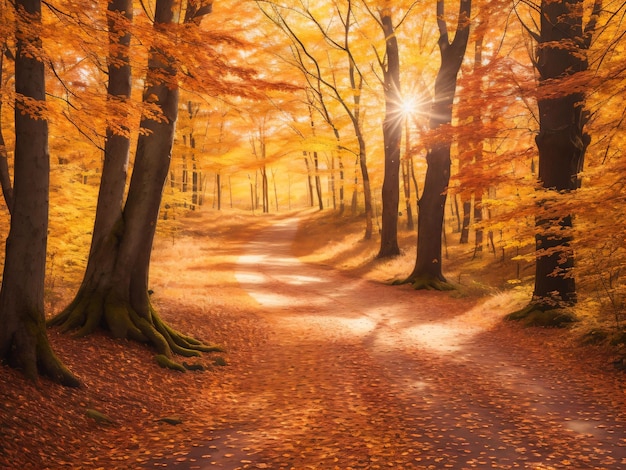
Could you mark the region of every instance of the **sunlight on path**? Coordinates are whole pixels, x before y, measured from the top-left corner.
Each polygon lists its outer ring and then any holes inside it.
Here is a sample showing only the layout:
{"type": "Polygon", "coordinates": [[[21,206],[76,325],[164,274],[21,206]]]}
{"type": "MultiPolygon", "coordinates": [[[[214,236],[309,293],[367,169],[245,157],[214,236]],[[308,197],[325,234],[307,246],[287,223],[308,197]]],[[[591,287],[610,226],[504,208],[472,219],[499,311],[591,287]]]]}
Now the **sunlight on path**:
{"type": "Polygon", "coordinates": [[[517,345],[500,343],[488,333],[503,312],[512,310],[515,300],[508,294],[497,295],[478,304],[452,298],[446,293],[414,291],[406,286],[393,287],[345,276],[327,267],[304,264],[290,254],[298,222],[295,218],[282,221],[258,235],[238,259],[235,279],[258,304],[275,332],[275,352],[250,373],[246,383],[253,387],[250,398],[237,402],[256,427],[238,437],[262,447],[272,462],[285,461],[279,468],[434,468],[615,469],[626,468],[626,441],[624,437],[623,398],[607,396],[595,388],[544,356],[527,357],[528,352],[518,353],[517,345]],[[278,424],[269,430],[263,419],[269,417],[278,424]]]}
{"type": "MultiPolygon", "coordinates": [[[[411,300],[412,292],[402,288],[393,289],[360,279],[337,278],[335,273],[322,268],[304,264],[290,254],[291,243],[297,229],[297,219],[287,219],[262,234],[250,243],[246,253],[239,257],[237,264],[236,279],[259,304],[281,314],[281,321],[285,324],[317,325],[317,333],[332,337],[351,335],[361,337],[375,334],[375,345],[382,348],[398,347],[419,342],[421,347],[432,349],[440,353],[452,353],[458,351],[470,337],[480,332],[482,328],[468,326],[465,320],[444,320],[435,322],[428,318],[428,323],[420,323],[421,312],[411,300]],[[405,299],[397,295],[400,289],[406,294],[405,299]]],[[[428,309],[427,302],[420,307],[428,309]]]]}

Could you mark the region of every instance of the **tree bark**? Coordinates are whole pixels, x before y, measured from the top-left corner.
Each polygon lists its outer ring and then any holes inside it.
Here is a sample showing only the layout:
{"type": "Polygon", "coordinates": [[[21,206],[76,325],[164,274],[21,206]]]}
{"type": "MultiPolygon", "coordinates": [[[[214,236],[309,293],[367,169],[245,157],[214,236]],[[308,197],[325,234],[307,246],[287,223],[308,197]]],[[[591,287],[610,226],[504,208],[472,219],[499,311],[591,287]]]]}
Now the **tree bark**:
{"type": "Polygon", "coordinates": [[[384,177],[382,191],[382,223],[380,248],[376,258],[392,257],[400,254],[397,235],[399,202],[399,190],[400,150],[402,131],[401,95],[400,82],[400,66],[398,45],[390,12],[386,9],[381,11],[381,24],[386,40],[386,52],[387,64],[381,64],[383,69],[385,102],[386,111],[383,126],[384,152],[384,177]]]}
{"type": "Polygon", "coordinates": [[[320,211],[324,209],[322,191],[321,180],[319,172],[319,161],[318,152],[314,150],[313,156],[315,175],[315,182],[316,194],[318,203],[318,207],[320,211]]]}
{"type": "Polygon", "coordinates": [[[539,75],[539,96],[538,100],[540,129],[536,139],[539,156],[539,182],[546,191],[536,218],[536,271],[533,297],[529,306],[508,316],[509,319],[521,320],[528,324],[558,326],[571,322],[575,317],[566,309],[577,302],[576,285],[572,270],[574,266],[574,254],[571,244],[572,215],[559,213],[556,201],[551,197],[550,192],[567,193],[580,188],[579,173],[583,167],[585,153],[591,139],[584,129],[590,115],[585,109],[585,94],[581,91],[570,92],[567,85],[560,84],[565,79],[588,70],[587,53],[602,4],[601,0],[595,0],[593,11],[587,25],[583,27],[583,0],[565,0],[558,2],[543,0],[541,6],[541,30],[538,36],[535,65],[539,75]]]}
{"type": "Polygon", "coordinates": [[[414,171],[413,154],[410,141],[410,126],[409,117],[405,117],[405,155],[402,161],[403,182],[405,199],[405,203],[407,215],[407,224],[406,228],[409,230],[414,230],[414,220],[411,199],[411,181],[413,183],[415,194],[415,198],[419,204],[419,197],[418,186],[414,171]]]}
{"type": "MultiPolygon", "coordinates": [[[[140,124],[143,131],[139,135],[133,171],[126,201],[121,216],[112,228],[101,247],[90,254],[93,271],[87,271],[83,286],[72,303],[49,323],[60,326],[65,330],[79,328],[78,335],[88,334],[101,325],[110,330],[114,337],[131,339],[152,344],[157,349],[159,364],[184,371],[183,366],[169,359],[175,353],[188,356],[198,356],[200,351],[219,350],[175,331],[163,322],[151,304],[148,292],[149,264],[164,185],[168,174],[178,108],[178,90],[175,79],[176,72],[171,57],[163,50],[156,47],[151,48],[143,97],[159,107],[162,120],[143,116],[140,124]]],[[[156,35],[162,33],[173,20],[173,0],[156,0],[154,27],[156,35]]]]}
{"type": "Polygon", "coordinates": [[[123,231],[123,207],[126,184],[130,145],[130,130],[128,126],[129,112],[125,105],[131,94],[130,39],[130,28],[133,16],[132,0],[113,0],[109,3],[107,13],[109,33],[109,44],[107,97],[109,121],[106,131],[103,166],[90,251],[84,277],[76,296],[67,308],[48,323],[52,325],[61,325],[63,330],[78,328],[77,337],[92,333],[101,324],[104,298],[109,289],[123,231]]]}
{"type": "MultiPolygon", "coordinates": [[[[413,271],[405,282],[410,282],[416,288],[429,288],[444,289],[449,287],[442,271],[442,235],[445,206],[451,166],[450,154],[451,142],[448,136],[439,138],[429,150],[426,157],[427,169],[423,193],[419,201],[417,253],[416,263],[413,271]]],[[[458,25],[454,39],[450,44],[444,16],[444,0],[437,0],[437,15],[440,34],[439,43],[441,58],[441,65],[436,78],[434,102],[430,111],[429,126],[431,130],[436,130],[445,125],[450,125],[452,117],[452,107],[456,89],[457,75],[463,60],[469,36],[469,19],[471,8],[471,0],[460,0],[458,25]]]]}
{"type": "Polygon", "coordinates": [[[70,386],[78,386],[79,382],[54,354],[48,341],[45,325],[44,302],[44,285],[46,257],[48,221],[49,176],[48,123],[38,110],[30,105],[28,101],[37,101],[42,108],[45,104],[44,64],[41,60],[41,40],[36,36],[37,26],[31,23],[41,23],[41,4],[39,0],[19,0],[15,2],[17,23],[16,35],[17,49],[15,61],[15,138],[14,200],[9,234],[6,243],[6,251],[2,286],[0,292],[0,360],[22,370],[27,377],[36,381],[39,374],[46,375],[58,382],[70,386]]]}
{"type": "Polygon", "coordinates": [[[311,171],[309,161],[309,157],[307,152],[303,150],[303,157],[307,172],[307,182],[308,196],[308,200],[310,207],[314,207],[313,189],[311,171]]]}
{"type": "MultiPolygon", "coordinates": [[[[591,137],[583,130],[588,118],[584,110],[584,93],[564,93],[554,98],[542,98],[538,100],[540,124],[540,131],[536,139],[539,156],[539,179],[543,187],[553,191],[572,191],[579,187],[578,173],[582,170],[585,152],[591,137]]],[[[542,1],[541,39],[537,51],[537,68],[540,74],[540,88],[549,81],[587,70],[586,53],[578,50],[583,37],[582,20],[582,0],[567,0],[560,2],[542,1]]],[[[570,305],[576,302],[576,285],[571,271],[574,264],[574,253],[570,246],[571,236],[566,234],[572,226],[572,218],[569,214],[562,217],[538,217],[537,222],[536,248],[539,254],[536,261],[536,274],[533,301],[547,309],[563,304],[570,305]],[[563,235],[553,233],[555,229],[563,235]]]]}

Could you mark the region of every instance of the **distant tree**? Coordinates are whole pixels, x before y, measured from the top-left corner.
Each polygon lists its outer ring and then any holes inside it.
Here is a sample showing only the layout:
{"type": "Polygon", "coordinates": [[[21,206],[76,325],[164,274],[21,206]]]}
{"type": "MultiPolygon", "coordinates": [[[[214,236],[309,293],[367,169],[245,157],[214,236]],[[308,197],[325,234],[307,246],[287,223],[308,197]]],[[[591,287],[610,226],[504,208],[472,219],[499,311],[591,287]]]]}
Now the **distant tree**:
{"type": "Polygon", "coordinates": [[[470,25],[471,0],[460,0],[460,4],[455,38],[450,42],[444,11],[444,0],[437,0],[437,21],[440,35],[438,44],[441,56],[441,64],[435,82],[434,100],[429,115],[429,126],[432,131],[442,131],[430,142],[426,158],[428,166],[422,195],[419,201],[417,255],[415,266],[412,273],[404,282],[410,283],[417,289],[427,288],[444,289],[450,288],[442,272],[442,236],[444,212],[450,175],[451,161],[450,157],[451,145],[450,132],[444,128],[451,125],[453,107],[457,78],[465,53],[469,37],[470,25]]]}
{"type": "MultiPolygon", "coordinates": [[[[483,115],[481,114],[484,110],[477,106],[475,102],[468,99],[464,106],[460,103],[458,116],[460,121],[465,121],[474,132],[466,132],[459,136],[460,153],[465,153],[459,156],[459,173],[463,173],[475,163],[480,162],[483,150],[483,139],[481,129],[483,115]]],[[[462,189],[460,193],[462,213],[462,221],[460,235],[460,243],[466,245],[469,241],[470,224],[472,217],[471,211],[472,207],[472,192],[462,189]]],[[[473,73],[468,75],[479,75],[481,69],[484,29],[479,26],[481,33],[476,39],[474,53],[473,73]]],[[[479,190],[474,192],[474,205],[473,218],[475,223],[482,221],[482,192],[479,190]]],[[[476,251],[482,250],[482,232],[479,228],[476,232],[476,251]]],[[[479,76],[478,80],[482,82],[483,77],[479,76]]]]}
{"type": "MultiPolygon", "coordinates": [[[[377,14],[372,11],[366,3],[364,4],[383,32],[385,40],[385,51],[383,56],[377,53],[378,64],[383,74],[381,82],[383,86],[385,106],[385,116],[383,121],[384,175],[382,190],[382,220],[380,248],[376,258],[392,257],[400,254],[397,234],[399,211],[400,188],[399,184],[401,159],[400,154],[403,124],[405,123],[404,106],[400,80],[400,55],[396,31],[416,4],[415,2],[408,6],[398,22],[394,25],[392,2],[385,0],[378,9],[377,14]]],[[[405,191],[410,191],[410,187],[404,186],[405,191]]]]}
{"type": "Polygon", "coordinates": [[[585,109],[585,83],[574,83],[572,79],[583,78],[589,67],[587,54],[602,6],[602,0],[595,0],[591,15],[585,25],[583,0],[542,0],[540,7],[540,33],[528,30],[537,43],[533,64],[539,74],[538,98],[539,116],[539,134],[535,138],[539,155],[539,181],[544,190],[536,219],[536,264],[535,283],[532,301],[528,307],[510,315],[510,319],[525,319],[531,323],[555,325],[572,321],[571,315],[564,309],[575,304],[577,300],[576,285],[572,270],[574,265],[574,254],[571,244],[572,215],[562,213],[556,200],[550,193],[566,194],[580,188],[580,177],[586,150],[592,139],[585,129],[590,114],[585,109]]]}
{"type": "Polygon", "coordinates": [[[67,386],[78,386],[80,381],[61,363],[52,350],[46,333],[44,309],[44,284],[47,246],[49,181],[48,124],[46,116],[44,56],[38,32],[41,26],[41,2],[37,0],[15,0],[16,22],[15,89],[15,147],[13,208],[9,233],[6,243],[6,252],[2,286],[0,292],[0,361],[22,370],[26,376],[34,380],[41,374],[67,386]]]}
{"type": "MultiPolygon", "coordinates": [[[[336,29],[326,27],[328,19],[316,14],[308,4],[300,0],[292,7],[278,5],[274,1],[256,0],[265,15],[284,32],[292,43],[292,53],[295,59],[294,64],[304,75],[315,101],[314,106],[334,131],[341,150],[347,150],[339,142],[339,131],[331,118],[325,101],[334,100],[345,113],[351,123],[353,132],[357,142],[355,154],[357,167],[362,179],[366,227],[364,237],[370,240],[373,230],[373,211],[370,180],[367,165],[366,139],[362,128],[363,118],[361,95],[363,91],[364,77],[355,57],[351,38],[356,26],[354,1],[341,2],[332,0],[327,11],[332,11],[336,17],[336,29]],[[323,59],[324,63],[331,60],[331,51],[337,52],[341,59],[342,67],[334,63],[327,67],[315,56],[317,51],[313,44],[308,44],[295,26],[302,26],[302,20],[311,25],[311,30],[318,32],[328,48],[323,59]],[[291,13],[297,13],[301,20],[293,21],[291,13]],[[348,73],[344,76],[339,78],[339,71],[348,73]]],[[[353,209],[356,209],[356,189],[353,196],[353,209]]],[[[343,175],[343,167],[340,161],[340,170],[343,175]]],[[[359,179],[355,171],[355,180],[359,179]]]]}
{"type": "MultiPolygon", "coordinates": [[[[471,39],[474,43],[473,60],[466,60],[467,67],[463,69],[459,81],[459,93],[456,114],[458,124],[455,128],[459,168],[456,176],[459,182],[458,193],[461,204],[461,218],[460,243],[464,244],[468,243],[472,221],[476,225],[474,254],[483,250],[483,231],[481,227],[483,216],[483,194],[487,185],[495,180],[494,176],[484,174],[485,163],[483,158],[490,139],[502,127],[497,125],[498,120],[510,107],[511,79],[502,80],[498,79],[505,67],[499,64],[504,59],[512,60],[510,50],[503,52],[504,43],[508,35],[506,26],[510,19],[511,3],[507,0],[485,0],[474,4],[475,14],[471,39]],[[506,99],[501,98],[502,92],[507,95],[506,99]]],[[[496,172],[501,169],[492,167],[496,172]]]]}
{"type": "Polygon", "coordinates": [[[269,213],[269,190],[267,174],[267,167],[266,163],[267,157],[267,134],[266,125],[267,115],[264,115],[260,122],[257,123],[258,127],[250,136],[250,142],[252,153],[257,161],[258,169],[261,176],[261,191],[262,209],[263,213],[269,213]]]}
{"type": "Polygon", "coordinates": [[[400,79],[400,58],[398,44],[390,6],[386,5],[378,11],[380,17],[378,22],[384,34],[385,40],[385,53],[383,57],[378,56],[379,65],[383,73],[383,86],[385,98],[385,117],[383,123],[384,163],[384,176],[382,190],[382,222],[380,248],[376,258],[392,257],[400,254],[397,235],[399,202],[400,145],[401,146],[403,117],[402,112],[402,99],[400,79]]]}

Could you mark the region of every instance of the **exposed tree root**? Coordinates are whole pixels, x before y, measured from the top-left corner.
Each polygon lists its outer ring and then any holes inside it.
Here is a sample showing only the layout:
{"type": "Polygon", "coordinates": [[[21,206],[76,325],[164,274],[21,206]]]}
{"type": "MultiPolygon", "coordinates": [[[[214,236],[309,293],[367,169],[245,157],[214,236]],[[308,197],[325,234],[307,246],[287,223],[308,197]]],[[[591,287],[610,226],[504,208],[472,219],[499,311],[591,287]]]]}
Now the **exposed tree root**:
{"type": "Polygon", "coordinates": [[[430,277],[422,277],[411,281],[411,286],[416,290],[427,290],[450,291],[456,288],[454,286],[446,281],[443,281],[439,279],[430,277]]]}
{"type": "Polygon", "coordinates": [[[157,351],[155,359],[160,366],[180,371],[202,369],[193,364],[185,366],[172,359],[175,354],[185,357],[198,357],[204,352],[219,352],[224,350],[220,346],[206,344],[196,339],[175,330],[165,323],[147,300],[148,316],[141,316],[131,307],[130,302],[111,292],[107,297],[94,293],[87,295],[77,295],[76,299],[61,313],[48,321],[48,326],[58,326],[63,332],[74,331],[76,336],[85,336],[93,332],[100,327],[110,331],[115,338],[128,339],[149,344],[157,351]]]}
{"type": "Polygon", "coordinates": [[[392,285],[396,285],[411,284],[412,288],[416,290],[428,290],[447,291],[451,291],[456,289],[454,285],[444,280],[430,276],[419,276],[417,277],[412,277],[402,280],[396,280],[392,282],[392,285]]]}
{"type": "Polygon", "coordinates": [[[80,380],[59,360],[52,350],[47,340],[41,349],[40,349],[38,359],[39,371],[61,385],[73,387],[79,387],[81,384],[80,380]]]}
{"type": "Polygon", "coordinates": [[[154,356],[155,361],[162,367],[180,371],[185,373],[187,369],[182,365],[172,360],[166,356],[162,354],[158,354],[154,356]]]}
{"type": "Polygon", "coordinates": [[[576,321],[576,318],[572,312],[565,308],[551,307],[535,303],[534,302],[522,309],[507,315],[505,319],[511,321],[519,321],[523,326],[534,327],[550,327],[563,328],[576,321]]]}

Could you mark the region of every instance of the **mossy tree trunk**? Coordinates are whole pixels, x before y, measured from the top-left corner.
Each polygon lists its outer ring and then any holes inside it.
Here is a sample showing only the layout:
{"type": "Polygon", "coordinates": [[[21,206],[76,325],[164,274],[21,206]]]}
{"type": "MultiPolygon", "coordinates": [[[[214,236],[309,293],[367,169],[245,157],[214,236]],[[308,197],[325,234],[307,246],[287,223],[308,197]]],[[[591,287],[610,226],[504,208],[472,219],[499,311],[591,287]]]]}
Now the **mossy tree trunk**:
{"type": "Polygon", "coordinates": [[[9,234],[6,243],[6,252],[0,299],[0,360],[22,370],[26,376],[35,380],[41,373],[64,385],[78,386],[79,382],[54,354],[49,343],[45,326],[44,303],[44,285],[47,243],[49,182],[48,126],[46,119],[38,113],[45,105],[45,83],[40,40],[35,33],[41,20],[41,4],[39,0],[19,0],[15,2],[17,25],[16,34],[17,50],[15,60],[15,151],[13,207],[9,234]]]}
{"type": "MultiPolygon", "coordinates": [[[[155,47],[151,49],[143,97],[159,107],[162,115],[157,119],[144,116],[141,121],[142,131],[139,136],[133,171],[126,201],[122,212],[110,229],[92,248],[84,281],[74,301],[62,312],[50,321],[50,325],[59,325],[64,330],[78,329],[77,335],[87,335],[99,327],[107,328],[116,338],[126,338],[149,343],[154,346],[161,357],[170,358],[175,353],[187,356],[198,356],[200,351],[219,350],[175,331],[163,322],[151,305],[148,288],[150,258],[162,196],[163,187],[168,173],[178,109],[178,89],[176,85],[174,61],[166,52],[155,47]]],[[[155,9],[154,34],[164,34],[166,28],[173,20],[173,0],[158,0],[155,9]]],[[[170,367],[183,369],[172,361],[166,361],[170,367]]]]}
{"type": "MultiPolygon", "coordinates": [[[[444,214],[451,168],[450,152],[451,142],[448,136],[442,136],[427,151],[427,169],[423,192],[419,201],[418,224],[417,255],[415,266],[412,272],[405,282],[411,283],[416,289],[428,288],[441,289],[450,289],[442,272],[442,234],[444,214]]],[[[454,39],[450,43],[444,16],[444,0],[437,0],[437,19],[440,35],[438,42],[441,56],[441,65],[436,78],[434,102],[430,111],[429,126],[432,131],[451,124],[453,103],[456,89],[457,75],[462,63],[469,37],[471,0],[461,0],[457,28],[454,39]]]]}

